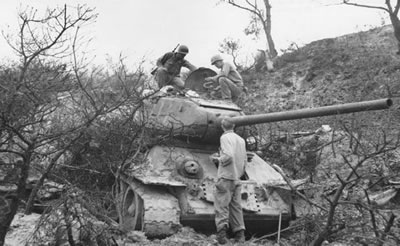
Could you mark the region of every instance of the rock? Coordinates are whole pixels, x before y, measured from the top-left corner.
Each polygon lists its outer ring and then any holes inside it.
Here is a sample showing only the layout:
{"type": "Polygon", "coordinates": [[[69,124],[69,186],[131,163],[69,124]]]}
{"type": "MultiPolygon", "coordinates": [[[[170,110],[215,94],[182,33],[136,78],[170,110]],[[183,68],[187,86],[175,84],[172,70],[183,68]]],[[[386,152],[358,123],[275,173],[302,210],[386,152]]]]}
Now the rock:
{"type": "Polygon", "coordinates": [[[34,245],[32,244],[27,243],[28,241],[32,236],[39,220],[41,215],[37,214],[26,215],[21,213],[17,213],[14,218],[5,239],[5,246],[7,246],[34,245]]]}
{"type": "Polygon", "coordinates": [[[147,241],[147,237],[145,236],[144,232],[138,231],[132,231],[127,234],[127,236],[125,242],[130,243],[138,243],[147,241]]]}
{"type": "Polygon", "coordinates": [[[373,203],[379,206],[385,205],[387,203],[394,197],[396,196],[397,192],[397,190],[395,189],[390,189],[388,190],[379,192],[369,195],[369,200],[373,203]]]}

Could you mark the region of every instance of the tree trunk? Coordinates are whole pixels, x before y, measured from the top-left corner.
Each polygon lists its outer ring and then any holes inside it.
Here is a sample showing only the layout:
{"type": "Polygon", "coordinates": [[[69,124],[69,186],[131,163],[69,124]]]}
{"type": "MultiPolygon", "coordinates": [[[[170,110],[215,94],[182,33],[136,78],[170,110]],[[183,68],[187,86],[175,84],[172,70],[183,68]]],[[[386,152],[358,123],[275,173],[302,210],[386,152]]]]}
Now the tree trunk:
{"type": "Polygon", "coordinates": [[[40,188],[42,187],[45,180],[48,176],[59,159],[69,148],[74,143],[83,136],[83,133],[80,133],[77,137],[72,140],[66,147],[60,151],[51,159],[50,163],[35,186],[34,187],[29,197],[25,210],[25,214],[31,214],[33,209],[34,201],[40,188]]]}
{"type": "Polygon", "coordinates": [[[27,215],[32,213],[32,211],[34,203],[34,199],[35,199],[40,188],[42,187],[45,180],[46,179],[58,160],[61,156],[64,152],[65,154],[66,149],[64,149],[64,150],[60,152],[53,158],[43,174],[37,183],[32,190],[26,205],[25,212],[27,215]]]}
{"type": "Polygon", "coordinates": [[[266,10],[266,18],[264,23],[263,21],[263,25],[264,31],[266,35],[267,45],[269,52],[270,58],[274,58],[277,56],[277,52],[275,46],[271,33],[271,26],[272,28],[271,19],[271,6],[269,0],[264,0],[264,2],[266,10]]]}
{"type": "Polygon", "coordinates": [[[267,71],[271,72],[274,71],[274,66],[273,59],[272,59],[269,51],[267,50],[263,51],[265,52],[265,63],[267,70],[267,71]]]}
{"type": "Polygon", "coordinates": [[[390,19],[393,27],[394,33],[395,38],[396,38],[398,45],[398,49],[397,54],[400,54],[400,21],[396,14],[391,13],[390,15],[390,19]]]}

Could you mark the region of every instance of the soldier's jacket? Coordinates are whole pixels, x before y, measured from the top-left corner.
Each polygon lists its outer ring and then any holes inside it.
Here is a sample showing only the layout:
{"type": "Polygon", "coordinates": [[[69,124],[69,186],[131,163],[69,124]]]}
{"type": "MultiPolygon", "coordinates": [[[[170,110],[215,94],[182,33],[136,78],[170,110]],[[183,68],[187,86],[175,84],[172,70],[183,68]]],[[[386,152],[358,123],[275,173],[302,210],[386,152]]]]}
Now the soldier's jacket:
{"type": "Polygon", "coordinates": [[[220,139],[220,164],[218,168],[218,178],[222,178],[230,180],[239,180],[242,175],[244,174],[247,161],[247,157],[245,144],[245,140],[231,130],[228,130],[223,133],[220,139]]]}
{"type": "Polygon", "coordinates": [[[168,72],[168,73],[172,75],[177,76],[179,75],[182,67],[185,67],[192,71],[196,69],[197,68],[185,59],[179,59],[173,52],[169,52],[160,57],[157,61],[157,66],[160,67],[160,66],[165,68],[168,72]]]}

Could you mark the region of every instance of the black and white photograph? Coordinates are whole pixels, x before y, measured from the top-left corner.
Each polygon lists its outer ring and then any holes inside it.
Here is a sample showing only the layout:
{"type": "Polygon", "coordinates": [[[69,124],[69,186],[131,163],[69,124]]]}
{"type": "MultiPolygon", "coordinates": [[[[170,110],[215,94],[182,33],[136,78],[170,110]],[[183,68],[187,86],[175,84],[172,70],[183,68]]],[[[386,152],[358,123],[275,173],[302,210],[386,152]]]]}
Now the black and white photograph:
{"type": "Polygon", "coordinates": [[[400,0],[68,0],[3,0],[0,4],[0,246],[214,246],[219,245],[272,246],[400,246],[400,0]]]}

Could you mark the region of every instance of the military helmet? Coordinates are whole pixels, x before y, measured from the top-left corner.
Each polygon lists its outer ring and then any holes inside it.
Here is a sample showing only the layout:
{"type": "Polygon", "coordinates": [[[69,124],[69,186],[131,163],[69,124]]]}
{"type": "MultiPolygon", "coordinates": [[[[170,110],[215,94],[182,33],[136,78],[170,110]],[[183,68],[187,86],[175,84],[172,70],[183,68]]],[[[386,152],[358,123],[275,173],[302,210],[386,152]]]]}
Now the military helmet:
{"type": "Polygon", "coordinates": [[[218,61],[222,61],[223,59],[221,55],[219,54],[212,56],[211,59],[211,65],[213,65],[218,61]]]}
{"type": "Polygon", "coordinates": [[[189,53],[189,50],[187,46],[185,45],[180,45],[178,48],[177,53],[185,54],[185,55],[189,53]]]}

